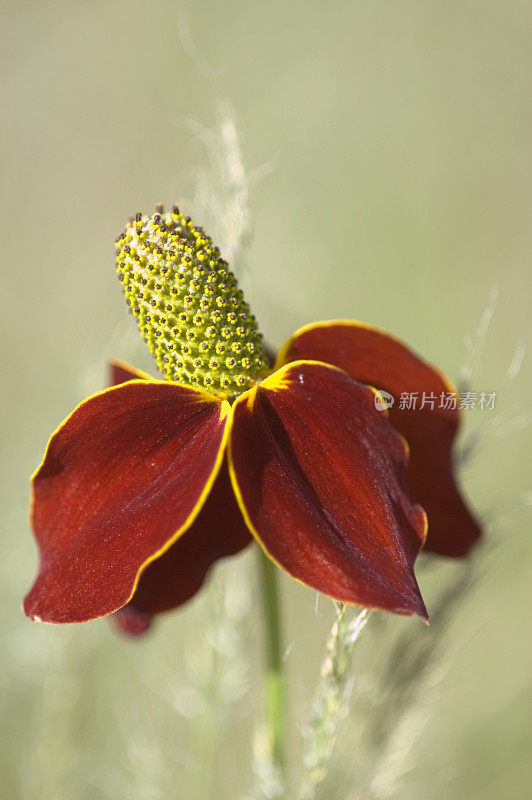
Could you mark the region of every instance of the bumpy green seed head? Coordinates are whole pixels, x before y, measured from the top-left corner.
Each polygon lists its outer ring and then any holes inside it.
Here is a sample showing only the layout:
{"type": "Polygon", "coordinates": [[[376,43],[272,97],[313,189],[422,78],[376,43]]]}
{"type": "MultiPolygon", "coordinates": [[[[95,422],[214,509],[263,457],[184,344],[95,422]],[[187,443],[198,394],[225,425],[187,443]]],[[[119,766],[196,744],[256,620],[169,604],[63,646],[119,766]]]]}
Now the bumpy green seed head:
{"type": "Polygon", "coordinates": [[[139,213],[129,221],[124,232],[117,239],[117,271],[130,309],[150,350],[156,359],[158,367],[167,379],[204,389],[224,397],[233,397],[243,392],[267,371],[267,364],[256,322],[226,262],[221,258],[219,250],[201,228],[197,227],[174,206],[171,212],[165,214],[161,206],[155,215],[148,217],[139,213]]]}

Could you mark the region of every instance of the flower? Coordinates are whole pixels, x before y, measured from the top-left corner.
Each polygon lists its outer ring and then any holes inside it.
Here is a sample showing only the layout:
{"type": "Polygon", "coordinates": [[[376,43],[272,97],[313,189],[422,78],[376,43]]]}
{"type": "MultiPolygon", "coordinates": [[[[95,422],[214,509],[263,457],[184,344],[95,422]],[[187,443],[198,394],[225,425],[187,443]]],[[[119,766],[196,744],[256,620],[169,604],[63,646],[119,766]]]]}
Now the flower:
{"type": "Polygon", "coordinates": [[[320,322],[299,330],[281,349],[272,369],[255,322],[231,272],[208,236],[175,208],[146,218],[137,213],[117,241],[117,269],[131,311],[166,380],[156,380],[122,362],[113,362],[111,387],[84,400],[53,433],[40,466],[32,477],[32,522],[41,557],[37,578],[25,601],[25,612],[35,620],[58,623],[78,622],[113,614],[121,627],[131,633],[145,631],[153,614],[181,605],[199,589],[209,568],[221,557],[237,553],[255,538],[270,558],[295,579],[342,602],[428,618],[412,567],[428,533],[424,505],[430,522],[426,549],[448,556],[464,556],[480,536],[480,529],[462,501],[454,480],[451,453],[459,421],[459,410],[435,407],[384,410],[386,396],[410,392],[438,394],[453,390],[446,378],[386,332],[352,321],[320,322]]]}

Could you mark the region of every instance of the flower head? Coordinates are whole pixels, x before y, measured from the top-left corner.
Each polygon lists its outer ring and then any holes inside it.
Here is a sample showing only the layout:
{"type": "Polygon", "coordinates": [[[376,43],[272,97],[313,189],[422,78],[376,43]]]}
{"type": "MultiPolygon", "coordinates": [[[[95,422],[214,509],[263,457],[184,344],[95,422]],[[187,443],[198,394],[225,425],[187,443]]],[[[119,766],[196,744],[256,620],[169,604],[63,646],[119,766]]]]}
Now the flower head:
{"type": "Polygon", "coordinates": [[[117,241],[117,271],[131,310],[165,380],[156,380],[122,362],[113,363],[112,387],[83,401],[52,435],[42,462],[32,479],[32,519],[41,559],[37,579],[25,601],[25,612],[34,619],[57,623],[83,621],[117,612],[118,624],[131,633],[145,630],[153,614],[181,605],[197,591],[211,565],[221,557],[239,552],[255,538],[270,558],[294,578],[338,600],[404,614],[428,616],[412,569],[427,532],[425,508],[430,522],[427,548],[446,555],[464,555],[479,537],[480,530],[461,499],[453,477],[451,451],[458,424],[458,410],[429,409],[419,414],[394,408],[388,416],[379,392],[438,391],[450,387],[446,378],[387,333],[353,321],[319,323],[300,330],[284,345],[271,369],[256,323],[229,269],[210,239],[175,208],[169,214],[137,215],[117,241]]]}

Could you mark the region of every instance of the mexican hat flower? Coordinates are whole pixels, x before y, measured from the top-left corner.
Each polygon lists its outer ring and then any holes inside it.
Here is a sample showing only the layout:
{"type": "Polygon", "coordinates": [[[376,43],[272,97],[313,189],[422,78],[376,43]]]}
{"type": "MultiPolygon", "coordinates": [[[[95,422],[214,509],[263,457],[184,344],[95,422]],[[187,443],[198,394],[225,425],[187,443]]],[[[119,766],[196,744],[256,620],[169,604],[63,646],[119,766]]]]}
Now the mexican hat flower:
{"type": "Polygon", "coordinates": [[[386,399],[412,393],[431,399],[455,392],[447,379],[394,337],[373,327],[354,321],[320,322],[301,329],[281,348],[273,366],[269,361],[257,325],[231,271],[210,238],[174,207],[171,212],[132,218],[117,240],[117,272],[131,311],[164,379],[158,380],[122,362],[114,362],[112,386],[84,400],[55,430],[32,480],[32,523],[41,558],[37,578],[25,601],[25,611],[32,619],[55,623],[81,622],[112,614],[126,631],[142,632],[154,614],[179,606],[197,592],[211,566],[221,557],[237,553],[255,539],[277,566],[299,581],[339,601],[406,615],[428,616],[413,570],[420,548],[449,556],[465,556],[481,533],[460,495],[453,476],[452,448],[459,424],[457,405],[427,402],[418,410],[394,404],[388,413],[386,399]]]}

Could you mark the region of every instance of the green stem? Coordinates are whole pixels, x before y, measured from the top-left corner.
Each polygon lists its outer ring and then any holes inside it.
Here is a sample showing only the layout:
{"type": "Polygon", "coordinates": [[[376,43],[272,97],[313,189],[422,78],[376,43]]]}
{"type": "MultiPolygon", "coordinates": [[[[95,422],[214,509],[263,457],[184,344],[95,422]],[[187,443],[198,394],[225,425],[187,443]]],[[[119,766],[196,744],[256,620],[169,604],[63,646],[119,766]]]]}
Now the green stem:
{"type": "Polygon", "coordinates": [[[285,698],[283,675],[282,629],[281,611],[278,582],[278,567],[260,550],[259,559],[260,583],[265,624],[266,658],[265,699],[265,723],[272,765],[277,773],[280,782],[284,784],[284,744],[285,698]]]}

